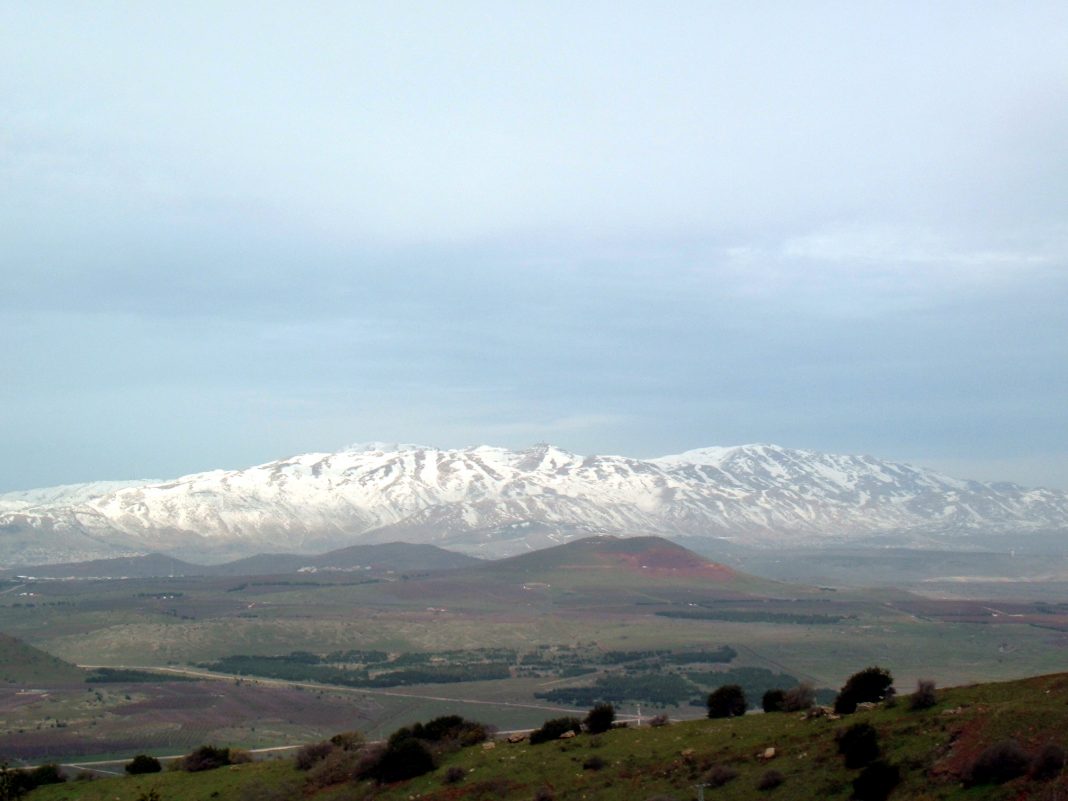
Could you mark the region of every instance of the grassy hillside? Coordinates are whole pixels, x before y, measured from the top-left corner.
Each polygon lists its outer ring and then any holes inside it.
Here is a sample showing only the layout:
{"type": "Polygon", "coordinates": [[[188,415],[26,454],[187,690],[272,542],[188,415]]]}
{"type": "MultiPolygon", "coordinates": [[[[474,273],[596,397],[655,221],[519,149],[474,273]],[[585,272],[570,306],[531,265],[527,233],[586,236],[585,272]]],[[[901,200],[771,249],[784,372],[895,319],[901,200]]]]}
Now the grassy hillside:
{"type": "Polygon", "coordinates": [[[651,798],[693,799],[696,784],[727,778],[722,786],[708,789],[708,798],[741,800],[759,798],[801,800],[848,799],[861,769],[845,768],[835,737],[857,723],[869,723],[876,731],[882,759],[900,771],[901,781],[891,799],[1055,799],[1068,794],[1068,778],[1064,772],[1043,780],[1025,776],[1003,783],[965,787],[963,781],[978,755],[989,746],[1012,736],[1032,755],[1051,742],[1062,744],[1068,727],[1068,675],[1061,674],[1008,683],[958,688],[940,692],[934,708],[911,712],[906,698],[890,709],[881,707],[833,720],[785,713],[679,723],[660,728],[623,729],[535,746],[498,742],[491,747],[471,747],[445,755],[433,772],[416,779],[385,787],[349,782],[320,789],[302,787],[306,775],[282,763],[250,765],[198,774],[164,773],[149,777],[109,779],[39,788],[28,797],[32,801],[133,801],[153,787],[163,801],[207,801],[211,799],[294,798],[447,801],[498,799],[530,800],[544,787],[544,798],[567,800],[639,801],[651,798]],[[774,769],[783,782],[773,789],[757,789],[764,776],[774,769]],[[444,780],[450,769],[463,777],[451,785],[444,780]],[[267,788],[289,788],[276,796],[267,794],[267,788]],[[776,749],[772,758],[762,758],[768,748],[776,749]]]}
{"type": "Polygon", "coordinates": [[[73,665],[29,645],[14,637],[0,633],[0,684],[8,684],[40,686],[84,681],[85,673],[73,665]]]}

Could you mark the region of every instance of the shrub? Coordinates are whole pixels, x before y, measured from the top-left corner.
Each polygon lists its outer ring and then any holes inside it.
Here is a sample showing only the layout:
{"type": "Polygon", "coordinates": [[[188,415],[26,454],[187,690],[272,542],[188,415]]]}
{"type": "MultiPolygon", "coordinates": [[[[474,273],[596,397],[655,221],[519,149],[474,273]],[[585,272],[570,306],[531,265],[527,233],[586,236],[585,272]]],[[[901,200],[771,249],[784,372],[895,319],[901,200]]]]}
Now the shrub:
{"type": "Polygon", "coordinates": [[[866,723],[858,723],[838,734],[838,751],[844,758],[846,767],[851,769],[863,767],[878,758],[880,752],[876,730],[870,725],[866,723]]]}
{"type": "Polygon", "coordinates": [[[196,772],[214,769],[231,764],[230,760],[229,749],[216,747],[209,745],[203,745],[189,754],[181,760],[181,768],[188,772],[196,772]]]}
{"type": "Polygon", "coordinates": [[[892,694],[892,676],[888,670],[876,666],[872,666],[852,675],[841,689],[835,701],[835,712],[841,714],[850,714],[855,712],[859,703],[882,701],[892,694]]]}
{"type": "Polygon", "coordinates": [[[389,744],[369,774],[380,783],[391,783],[409,779],[426,774],[435,768],[433,755],[422,741],[411,736],[389,744]]]}
{"type": "Polygon", "coordinates": [[[322,742],[306,744],[297,751],[295,758],[295,762],[297,769],[305,771],[311,769],[315,764],[324,759],[334,750],[335,746],[330,741],[320,741],[322,742]]]}
{"type": "Polygon", "coordinates": [[[355,757],[353,761],[352,775],[358,779],[364,779],[371,778],[373,772],[386,750],[386,746],[379,744],[374,744],[366,747],[357,752],[335,752],[311,772],[314,772],[342,753],[353,753],[355,757]]]}
{"type": "Polygon", "coordinates": [[[917,683],[916,691],[911,695],[909,702],[909,709],[915,711],[923,710],[933,707],[937,702],[937,696],[935,690],[935,683],[930,680],[926,680],[920,679],[917,683]]]}
{"type": "Polygon", "coordinates": [[[39,766],[28,771],[28,775],[31,781],[33,787],[36,787],[51,784],[65,783],[66,779],[60,770],[59,766],[54,763],[50,763],[39,766]]]}
{"type": "Polygon", "coordinates": [[[670,725],[670,719],[668,715],[664,714],[658,714],[650,719],[648,723],[649,727],[662,727],[670,725]]]}
{"type": "Polygon", "coordinates": [[[1065,766],[1066,754],[1063,748],[1053,743],[1048,743],[1036,755],[1031,766],[1030,775],[1035,779],[1041,781],[1052,779],[1059,775],[1065,766]]]}
{"type": "Polygon", "coordinates": [[[966,776],[966,784],[1000,784],[1023,775],[1028,771],[1031,761],[1027,754],[1018,742],[1010,738],[991,745],[979,754],[966,776]]]}
{"type": "Polygon", "coordinates": [[[744,692],[739,684],[732,684],[719,687],[707,697],[708,718],[723,718],[744,715],[746,710],[747,704],[744,692]]]}
{"type": "Polygon", "coordinates": [[[728,766],[720,765],[715,765],[707,771],[703,778],[705,783],[709,786],[715,788],[721,787],[736,778],[738,774],[736,770],[728,766]]]}
{"type": "Polygon", "coordinates": [[[803,682],[786,692],[783,701],[783,710],[787,712],[795,712],[809,709],[815,704],[816,696],[816,692],[812,685],[806,682],[803,682]]]}
{"type": "Polygon", "coordinates": [[[594,706],[587,714],[584,721],[585,728],[592,734],[599,734],[609,730],[612,726],[615,716],[615,711],[613,706],[608,703],[602,703],[594,706]]]}
{"type": "Polygon", "coordinates": [[[443,782],[450,785],[458,783],[464,779],[466,775],[466,771],[462,767],[456,766],[452,766],[446,770],[443,778],[443,782]]]}
{"type": "Polygon", "coordinates": [[[585,760],[582,766],[584,770],[599,771],[606,767],[607,763],[603,758],[595,755],[590,757],[585,760]]]}
{"type": "Polygon", "coordinates": [[[125,765],[125,772],[131,775],[147,774],[160,772],[162,768],[161,764],[158,759],[144,754],[137,754],[130,762],[125,765]]]}
{"type": "Polygon", "coordinates": [[[336,734],[330,738],[330,743],[336,747],[348,751],[355,751],[364,745],[365,739],[363,735],[358,731],[349,731],[336,734]]]}
{"type": "Polygon", "coordinates": [[[539,729],[531,733],[529,740],[532,745],[538,744],[558,739],[563,734],[568,731],[572,731],[577,734],[581,732],[581,722],[575,717],[562,717],[545,721],[539,729]]]}
{"type": "Polygon", "coordinates": [[[784,706],[785,692],[781,689],[769,689],[763,694],[761,703],[763,711],[767,713],[779,712],[784,711],[784,706]]]}
{"type": "Polygon", "coordinates": [[[876,761],[865,767],[853,782],[853,791],[852,798],[856,801],[885,801],[900,782],[901,777],[899,768],[882,761],[876,761]]]}
{"type": "Polygon", "coordinates": [[[767,770],[761,777],[757,785],[757,790],[766,792],[775,789],[784,783],[785,777],[778,770],[767,770]]]}
{"type": "MultiPolygon", "coordinates": [[[[358,777],[363,778],[359,771],[360,761],[363,755],[359,752],[340,749],[334,749],[327,755],[313,764],[307,771],[305,782],[305,786],[310,789],[319,789],[344,783],[358,777]]],[[[377,764],[381,751],[372,755],[373,764],[377,764]]],[[[369,770],[370,766],[364,766],[369,770]]]]}
{"type": "Polygon", "coordinates": [[[465,719],[455,714],[432,719],[425,724],[417,723],[409,728],[403,728],[394,733],[391,738],[409,736],[430,743],[455,743],[462,747],[476,744],[484,741],[490,736],[490,728],[483,724],[465,719]]]}

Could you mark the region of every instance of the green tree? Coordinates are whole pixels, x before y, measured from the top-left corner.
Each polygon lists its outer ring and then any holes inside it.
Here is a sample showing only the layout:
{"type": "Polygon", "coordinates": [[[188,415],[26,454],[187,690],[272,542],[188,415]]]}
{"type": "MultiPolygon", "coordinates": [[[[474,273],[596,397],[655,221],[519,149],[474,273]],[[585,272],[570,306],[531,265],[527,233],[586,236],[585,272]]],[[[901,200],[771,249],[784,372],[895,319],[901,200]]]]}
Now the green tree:
{"type": "Polygon", "coordinates": [[[880,702],[893,694],[893,679],[891,673],[886,669],[876,666],[866,668],[852,675],[841,689],[835,701],[835,711],[840,714],[850,714],[855,712],[858,704],[868,702],[880,702]]]}
{"type": "Polygon", "coordinates": [[[779,712],[784,711],[784,706],[785,692],[781,689],[769,689],[762,695],[762,708],[765,713],[779,712]]]}
{"type": "Polygon", "coordinates": [[[23,789],[19,771],[11,769],[6,762],[0,764],[0,801],[15,801],[23,796],[23,789]]]}
{"type": "Polygon", "coordinates": [[[747,707],[747,702],[742,686],[734,684],[720,686],[707,697],[708,718],[724,718],[744,715],[747,707]]]}
{"type": "Polygon", "coordinates": [[[613,706],[608,703],[601,703],[596,705],[590,710],[585,718],[584,723],[588,732],[592,734],[598,734],[609,730],[614,722],[615,716],[615,711],[613,706]]]}
{"type": "Polygon", "coordinates": [[[161,765],[158,759],[144,754],[138,754],[130,762],[126,764],[125,770],[128,774],[135,775],[151,773],[157,773],[161,771],[161,765]]]}

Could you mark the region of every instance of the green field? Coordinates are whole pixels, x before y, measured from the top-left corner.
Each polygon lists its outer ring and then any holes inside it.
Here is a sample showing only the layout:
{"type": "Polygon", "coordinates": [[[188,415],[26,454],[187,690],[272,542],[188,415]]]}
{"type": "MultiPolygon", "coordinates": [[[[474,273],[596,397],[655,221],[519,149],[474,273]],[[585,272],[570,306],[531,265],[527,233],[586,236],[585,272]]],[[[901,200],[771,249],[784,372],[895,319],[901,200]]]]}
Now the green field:
{"type": "Polygon", "coordinates": [[[1003,785],[991,784],[965,788],[961,783],[983,748],[1012,737],[1031,755],[1050,742],[1062,743],[1068,727],[1068,675],[1054,675],[1022,681],[943,690],[934,708],[911,712],[906,697],[891,708],[880,707],[838,719],[806,719],[799,713],[760,714],[725,720],[698,720],[654,728],[628,728],[539,745],[498,743],[491,747],[476,746],[442,754],[435,769],[422,777],[381,787],[364,780],[320,788],[305,787],[305,776],[286,761],[247,765],[194,774],[167,772],[148,777],[107,779],[43,787],[30,794],[29,801],[134,801],[154,787],[164,801],[209,801],[213,799],[295,798],[451,801],[494,798],[528,801],[544,786],[557,801],[589,799],[629,801],[659,796],[681,800],[695,797],[695,786],[713,777],[734,774],[723,786],[708,789],[708,798],[751,799],[760,797],[797,800],[848,799],[860,770],[845,768],[835,737],[855,723],[868,723],[876,729],[881,759],[898,768],[903,781],[890,798],[944,800],[1056,799],[1068,792],[1068,776],[1063,772],[1051,779],[1016,778],[1003,785]],[[783,784],[767,792],[756,790],[757,784],[770,769],[781,773],[783,784]],[[445,775],[451,767],[463,778],[455,784],[446,784],[445,775]],[[762,758],[767,748],[775,748],[773,759],[762,758]]]}
{"type": "MultiPolygon", "coordinates": [[[[1068,639],[1068,610],[1058,604],[937,601],[890,590],[864,592],[800,587],[737,573],[658,540],[582,541],[490,565],[355,584],[350,577],[186,578],[28,582],[33,601],[7,596],[0,603],[0,629],[72,664],[128,670],[162,669],[197,672],[185,687],[141,681],[93,686],[105,699],[86,706],[83,674],[67,666],[51,677],[30,665],[30,652],[11,649],[9,690],[0,685],[1,753],[21,759],[120,752],[133,740],[158,753],[179,752],[207,736],[241,747],[287,745],[349,727],[377,735],[419,715],[457,712],[508,729],[536,724],[566,696],[584,704],[589,692],[547,694],[560,689],[610,686],[620,710],[633,715],[641,702],[650,707],[661,695],[618,697],[620,675],[686,673],[687,667],[668,663],[613,664],[599,656],[614,652],[707,650],[728,646],[735,651],[730,665],[705,665],[701,670],[757,668],[835,689],[855,667],[877,663],[891,668],[904,687],[924,677],[945,685],[1017,678],[1062,670],[1068,639]],[[325,661],[317,673],[234,667],[259,657],[285,657],[296,650],[325,661]],[[483,649],[509,649],[509,678],[470,682],[473,666],[503,659],[474,656],[483,649]],[[389,664],[327,659],[330,653],[373,650],[387,653],[389,664]],[[574,656],[530,671],[547,647],[574,656]],[[43,682],[47,697],[19,695],[43,682]],[[200,710],[185,719],[170,709],[200,710]],[[437,673],[450,683],[423,683],[437,673]],[[409,674],[414,653],[422,671],[409,674]]],[[[700,714],[680,694],[668,711],[677,716],[700,714]]],[[[710,688],[714,674],[700,682],[696,696],[710,688]]]]}

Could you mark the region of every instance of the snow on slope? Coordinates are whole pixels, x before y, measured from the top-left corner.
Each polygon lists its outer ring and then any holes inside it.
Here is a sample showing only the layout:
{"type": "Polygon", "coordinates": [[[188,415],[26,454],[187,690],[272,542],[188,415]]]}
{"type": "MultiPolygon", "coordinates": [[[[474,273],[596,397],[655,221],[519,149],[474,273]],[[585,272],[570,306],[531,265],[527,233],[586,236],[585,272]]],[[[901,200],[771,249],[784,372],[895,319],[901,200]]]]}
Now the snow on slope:
{"type": "Polygon", "coordinates": [[[37,531],[36,550],[55,547],[54,561],[66,558],[64,541],[75,537],[80,554],[93,541],[105,549],[164,550],[183,554],[244,554],[262,551],[319,550],[358,543],[402,539],[501,556],[594,533],[733,537],[758,545],[818,543],[891,531],[984,532],[1068,527],[1068,493],[958,480],[927,470],[862,456],[834,455],[762,445],[701,449],[645,461],[617,456],[580,456],[546,444],[520,451],[487,446],[451,450],[375,443],[334,453],[310,453],[237,471],[211,471],[164,482],[139,483],[109,490],[72,488],[23,494],[31,503],[0,495],[0,563],[18,558],[5,543],[26,542],[37,531]],[[6,531],[24,534],[9,540],[6,531]]]}
{"type": "Polygon", "coordinates": [[[61,505],[70,505],[86,502],[123,488],[153,483],[151,480],[133,480],[129,481],[101,481],[18,491],[0,494],[0,512],[20,510],[61,505]]]}

